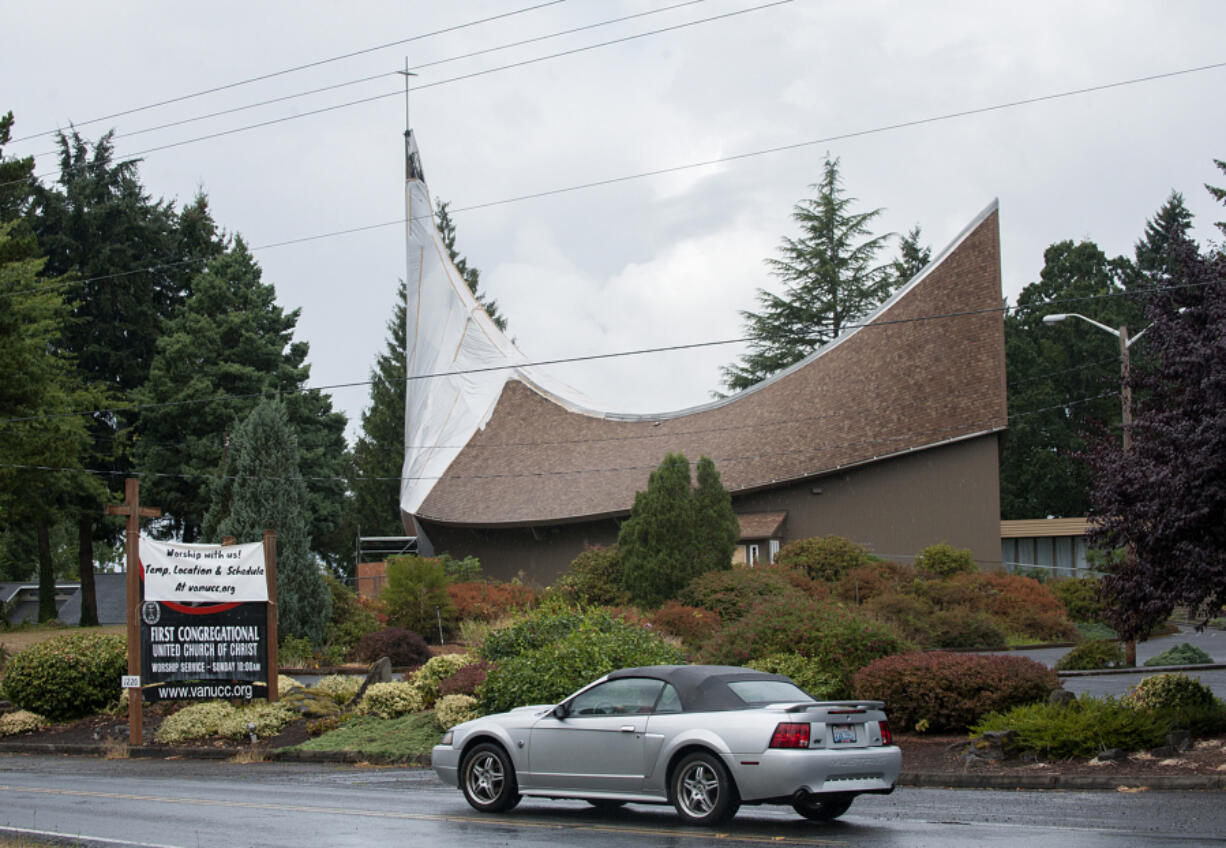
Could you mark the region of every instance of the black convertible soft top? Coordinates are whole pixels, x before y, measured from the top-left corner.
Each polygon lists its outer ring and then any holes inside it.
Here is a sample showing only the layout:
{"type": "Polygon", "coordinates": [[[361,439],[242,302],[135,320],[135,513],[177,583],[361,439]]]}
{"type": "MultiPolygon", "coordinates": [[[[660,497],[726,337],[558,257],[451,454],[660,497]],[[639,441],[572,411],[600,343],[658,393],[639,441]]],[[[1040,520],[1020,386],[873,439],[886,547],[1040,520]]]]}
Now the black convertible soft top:
{"type": "Polygon", "coordinates": [[[609,673],[608,679],[643,677],[661,680],[670,684],[677,690],[684,712],[718,711],[746,709],[748,705],[729,688],[728,683],[743,680],[765,680],[793,683],[788,677],[741,667],[706,665],[659,665],[622,669],[609,673]]]}

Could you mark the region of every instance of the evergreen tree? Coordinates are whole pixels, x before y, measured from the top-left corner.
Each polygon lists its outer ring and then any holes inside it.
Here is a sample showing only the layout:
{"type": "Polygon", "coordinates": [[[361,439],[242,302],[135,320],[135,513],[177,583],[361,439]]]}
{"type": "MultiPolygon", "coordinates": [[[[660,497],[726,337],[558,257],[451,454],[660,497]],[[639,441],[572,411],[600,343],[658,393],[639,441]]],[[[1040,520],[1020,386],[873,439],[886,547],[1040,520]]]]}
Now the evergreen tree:
{"type": "MultiPolygon", "coordinates": [[[[70,275],[80,281],[71,290],[73,308],[64,343],[74,360],[81,385],[105,387],[121,410],[100,410],[87,419],[92,442],[86,466],[105,471],[111,499],[122,498],[123,479],[132,473],[132,428],[136,414],[121,409],[146,380],[164,324],[184,301],[201,260],[219,254],[223,247],[202,196],[179,215],[171,202],[151,200],[141,185],[135,160],[115,162],[111,132],[91,146],[76,132],[59,136],[61,176],[54,187],[35,186],[28,216],[47,261],[43,273],[48,276],[70,275]]],[[[78,527],[79,567],[83,584],[83,618],[92,612],[93,541],[100,539],[116,540],[122,524],[101,519],[103,501],[83,490],[75,504],[78,527]]]]}
{"type": "Polygon", "coordinates": [[[697,493],[691,486],[690,465],[684,455],[670,453],[650,475],[647,490],[637,492],[630,516],[622,525],[618,539],[623,585],[633,602],[645,607],[655,607],[672,597],[693,578],[710,570],[730,568],[732,549],[739,535],[739,526],[731,510],[731,502],[710,459],[704,456],[699,462],[700,478],[697,493]]]}
{"type": "Polygon", "coordinates": [[[740,534],[740,525],[732,507],[730,494],[724,487],[714,463],[708,456],[701,456],[696,469],[697,487],[693,495],[695,515],[694,561],[697,574],[730,568],[733,553],[740,534]]]}
{"type": "Polygon", "coordinates": [[[404,531],[400,513],[400,478],[404,456],[407,361],[406,344],[406,286],[402,280],[397,289],[396,304],[386,326],[388,335],[384,352],[380,354],[371,373],[370,403],[361,416],[362,431],[353,448],[352,513],[351,525],[365,535],[401,535],[404,531]]]}
{"type": "Polygon", "coordinates": [[[135,456],[140,470],[151,477],[147,498],[161,506],[169,520],[163,532],[190,542],[198,540],[212,499],[209,480],[223,461],[228,439],[264,395],[281,392],[298,445],[299,463],[306,478],[311,538],[324,536],[340,524],[344,505],[344,414],[332,411],[330,399],[316,390],[305,390],[309,372],[306,343],[292,341],[299,311],[284,312],[276,303],[274,286],[261,282],[261,272],[242,239],[236,236],[232,247],[195,279],[192,292],[178,314],[166,323],[146,384],[132,395],[148,408],[142,412],[135,456]]]}
{"type": "Polygon", "coordinates": [[[923,245],[921,241],[921,227],[917,224],[904,236],[900,237],[899,255],[894,261],[891,266],[894,279],[894,286],[898,287],[908,282],[929,264],[932,252],[931,247],[923,245]]]}
{"type": "Polygon", "coordinates": [[[740,363],[722,368],[724,384],[731,391],[740,391],[799,361],[820,346],[836,338],[848,324],[852,324],[888,298],[898,281],[890,266],[876,265],[876,257],[890,235],[869,237],[869,225],[882,211],[853,212],[854,200],[842,191],[838,159],[826,158],[822,182],[811,186],[818,195],[795,205],[792,216],[802,231],[797,238],[785,237],[780,249],[780,257],[766,260],[773,273],[784,284],[781,295],[760,288],[758,292],[759,312],[742,312],[751,350],[740,363]]]}
{"type": "Polygon", "coordinates": [[[1174,250],[1181,244],[1191,242],[1190,235],[1193,223],[1193,215],[1187,208],[1181,193],[1173,191],[1153,217],[1146,222],[1143,235],[1135,246],[1135,264],[1139,272],[1153,277],[1153,284],[1162,284],[1162,279],[1169,274],[1174,250]]]}
{"type": "Polygon", "coordinates": [[[316,645],[322,644],[331,601],[321,568],[310,552],[308,495],[299,465],[298,446],[284,403],[267,399],[255,407],[236,430],[207,521],[218,537],[232,536],[242,544],[261,539],[265,530],[272,529],[277,533],[276,585],[279,638],[301,637],[316,645]]]}
{"type": "MultiPolygon", "coordinates": [[[[1218,201],[1226,205],[1226,188],[1213,186],[1206,183],[1204,188],[1218,201]]],[[[1214,159],[1214,162],[1217,168],[1226,174],[1226,161],[1214,159]]],[[[1214,224],[1226,237],[1226,221],[1218,221],[1214,224]]]]}
{"type": "Polygon", "coordinates": [[[437,226],[450,258],[476,299],[485,309],[489,316],[500,330],[505,332],[507,327],[507,319],[500,314],[495,300],[488,300],[486,295],[479,289],[479,271],[474,267],[470,267],[465,259],[455,247],[456,237],[456,229],[448,211],[448,203],[438,200],[437,204],[437,226]]]}

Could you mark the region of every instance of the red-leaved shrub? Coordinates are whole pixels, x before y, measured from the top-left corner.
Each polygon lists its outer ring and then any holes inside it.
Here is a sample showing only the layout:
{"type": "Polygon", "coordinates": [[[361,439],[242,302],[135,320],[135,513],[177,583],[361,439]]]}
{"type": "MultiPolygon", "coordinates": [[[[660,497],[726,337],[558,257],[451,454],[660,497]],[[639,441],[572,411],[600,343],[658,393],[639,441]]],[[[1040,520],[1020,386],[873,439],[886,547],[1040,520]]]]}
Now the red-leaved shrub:
{"type": "Polygon", "coordinates": [[[462,667],[452,676],[440,682],[439,687],[439,697],[457,694],[468,695],[474,695],[477,687],[484,682],[493,664],[485,661],[480,661],[475,663],[462,667]]]}
{"type": "Polygon", "coordinates": [[[839,599],[852,604],[862,604],[874,597],[881,594],[906,591],[917,579],[914,569],[908,565],[886,560],[858,566],[847,571],[834,587],[834,595],[839,599]]]}
{"type": "Polygon", "coordinates": [[[726,622],[741,618],[757,603],[784,595],[795,595],[798,588],[811,598],[825,598],[829,590],[821,584],[808,578],[801,570],[783,566],[761,566],[756,568],[739,567],[728,570],[707,572],[695,578],[681,590],[677,598],[683,604],[710,610],[726,622]]]}
{"type": "Polygon", "coordinates": [[[496,621],[516,611],[530,607],[535,603],[536,595],[530,587],[518,584],[476,581],[449,583],[446,591],[456,609],[458,620],[496,621]]]}
{"type": "Polygon", "coordinates": [[[400,628],[385,628],[362,637],[352,651],[359,661],[372,662],[385,656],[389,658],[393,666],[401,667],[422,665],[430,659],[431,654],[424,638],[415,632],[400,628]]]}
{"type": "Polygon", "coordinates": [[[682,604],[674,599],[666,602],[650,616],[652,626],[666,633],[681,639],[686,646],[696,648],[710,638],[720,628],[721,620],[717,614],[708,610],[682,604]]]}
{"type": "Polygon", "coordinates": [[[990,712],[1007,710],[1020,705],[1043,700],[1060,685],[1056,672],[1026,657],[928,652],[890,656],[872,662],[853,676],[854,697],[884,701],[891,721],[900,729],[963,730],[990,712]]]}

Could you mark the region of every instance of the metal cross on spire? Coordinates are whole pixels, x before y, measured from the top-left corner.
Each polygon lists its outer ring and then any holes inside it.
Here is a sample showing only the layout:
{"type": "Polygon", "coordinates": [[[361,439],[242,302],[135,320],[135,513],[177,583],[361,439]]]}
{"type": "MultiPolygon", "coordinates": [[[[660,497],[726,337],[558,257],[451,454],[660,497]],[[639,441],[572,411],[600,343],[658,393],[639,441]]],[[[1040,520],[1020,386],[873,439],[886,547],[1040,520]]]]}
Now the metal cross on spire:
{"type": "Polygon", "coordinates": [[[395,72],[404,77],[405,87],[405,135],[409,133],[411,128],[410,115],[410,77],[418,75],[409,70],[408,60],[406,55],[404,70],[395,72]]]}

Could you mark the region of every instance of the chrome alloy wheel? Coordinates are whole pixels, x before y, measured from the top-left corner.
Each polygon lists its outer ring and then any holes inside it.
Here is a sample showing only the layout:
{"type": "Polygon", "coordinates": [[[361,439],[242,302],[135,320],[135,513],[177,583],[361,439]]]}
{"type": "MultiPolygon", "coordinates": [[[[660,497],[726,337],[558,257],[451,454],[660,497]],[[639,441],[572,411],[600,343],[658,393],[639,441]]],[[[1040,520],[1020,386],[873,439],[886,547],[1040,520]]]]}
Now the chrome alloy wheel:
{"type": "Polygon", "coordinates": [[[707,817],[717,806],[722,789],[719,775],[705,762],[697,761],[690,764],[680,776],[678,802],[688,816],[698,819],[707,817]]]}
{"type": "Polygon", "coordinates": [[[499,800],[506,777],[502,761],[492,751],[484,751],[471,763],[466,775],[466,784],[470,795],[483,804],[493,804],[499,800]]]}

